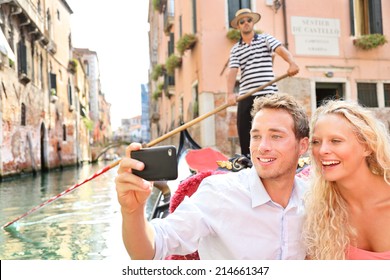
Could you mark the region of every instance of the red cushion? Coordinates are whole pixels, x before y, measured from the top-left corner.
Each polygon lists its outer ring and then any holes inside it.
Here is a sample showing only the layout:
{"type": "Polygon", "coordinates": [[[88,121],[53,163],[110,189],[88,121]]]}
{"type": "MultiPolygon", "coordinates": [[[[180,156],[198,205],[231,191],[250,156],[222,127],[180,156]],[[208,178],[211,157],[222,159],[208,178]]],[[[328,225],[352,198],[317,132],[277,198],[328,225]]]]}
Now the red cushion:
{"type": "Polygon", "coordinates": [[[191,150],[187,153],[186,158],[186,160],[191,170],[196,171],[194,172],[199,172],[211,170],[216,170],[219,166],[217,165],[217,161],[225,161],[228,159],[226,156],[219,152],[210,148],[202,148],[204,149],[191,150]]]}

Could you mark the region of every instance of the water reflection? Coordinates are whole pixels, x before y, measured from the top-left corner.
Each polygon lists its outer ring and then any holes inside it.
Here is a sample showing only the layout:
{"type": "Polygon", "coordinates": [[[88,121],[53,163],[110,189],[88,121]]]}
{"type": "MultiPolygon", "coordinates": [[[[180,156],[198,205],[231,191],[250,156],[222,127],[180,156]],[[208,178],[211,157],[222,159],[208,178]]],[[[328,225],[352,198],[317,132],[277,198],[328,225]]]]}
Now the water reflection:
{"type": "MultiPolygon", "coordinates": [[[[123,259],[128,258],[122,243],[121,234],[121,221],[120,208],[116,198],[114,179],[118,168],[113,168],[105,173],[30,215],[3,230],[0,230],[0,260],[21,260],[36,259],[54,260],[65,259],[74,260],[123,259]]],[[[0,226],[12,220],[55,195],[84,180],[105,166],[105,162],[93,165],[85,165],[80,168],[69,168],[44,174],[34,177],[26,177],[15,180],[0,183],[0,226]]],[[[148,209],[152,207],[150,202],[148,209]]]]}

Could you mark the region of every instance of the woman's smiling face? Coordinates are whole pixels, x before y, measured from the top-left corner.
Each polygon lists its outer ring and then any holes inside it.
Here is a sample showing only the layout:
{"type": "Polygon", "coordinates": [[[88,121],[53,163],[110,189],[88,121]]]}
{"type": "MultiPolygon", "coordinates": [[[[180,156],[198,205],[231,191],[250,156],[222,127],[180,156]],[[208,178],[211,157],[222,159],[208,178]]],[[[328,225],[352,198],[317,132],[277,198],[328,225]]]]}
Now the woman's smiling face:
{"type": "Polygon", "coordinates": [[[366,158],[370,153],[364,144],[359,142],[351,124],[345,117],[337,114],[327,114],[319,117],[313,128],[313,132],[311,142],[311,152],[318,167],[320,168],[325,180],[332,181],[338,181],[346,179],[350,179],[359,174],[359,171],[363,168],[367,168],[366,158]]]}

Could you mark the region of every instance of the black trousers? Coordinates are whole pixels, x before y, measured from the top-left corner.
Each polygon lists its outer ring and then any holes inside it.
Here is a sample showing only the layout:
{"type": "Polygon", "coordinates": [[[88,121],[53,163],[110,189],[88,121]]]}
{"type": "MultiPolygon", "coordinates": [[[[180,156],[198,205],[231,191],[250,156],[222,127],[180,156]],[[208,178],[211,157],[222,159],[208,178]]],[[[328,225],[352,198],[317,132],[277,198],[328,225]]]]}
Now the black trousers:
{"type": "Polygon", "coordinates": [[[239,139],[241,150],[241,154],[246,156],[250,159],[250,153],[249,149],[250,141],[250,134],[252,119],[250,113],[252,109],[253,101],[258,96],[250,96],[239,102],[238,101],[237,110],[237,128],[239,139]]]}

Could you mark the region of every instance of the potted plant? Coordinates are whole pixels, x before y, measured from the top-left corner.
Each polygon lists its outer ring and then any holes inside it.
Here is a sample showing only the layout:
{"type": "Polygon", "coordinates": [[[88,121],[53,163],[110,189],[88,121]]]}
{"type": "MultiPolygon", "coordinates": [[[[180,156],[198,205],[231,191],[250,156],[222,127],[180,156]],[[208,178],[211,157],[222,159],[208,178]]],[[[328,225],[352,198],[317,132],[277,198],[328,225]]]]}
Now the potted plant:
{"type": "Polygon", "coordinates": [[[9,59],[9,67],[13,68],[15,63],[14,62],[13,60],[9,59]]]}
{"type": "Polygon", "coordinates": [[[172,54],[168,57],[168,58],[165,65],[166,69],[166,73],[171,76],[175,75],[174,74],[175,68],[177,68],[181,66],[182,62],[182,58],[177,56],[178,55],[172,54]]]}
{"type": "Polygon", "coordinates": [[[55,88],[51,88],[50,93],[50,100],[53,104],[54,103],[58,100],[58,96],[57,95],[56,90],[55,88]]]}
{"type": "Polygon", "coordinates": [[[165,66],[161,64],[156,64],[153,68],[151,75],[152,80],[157,81],[160,76],[164,76],[163,75],[165,71],[165,66]]]}
{"type": "Polygon", "coordinates": [[[164,83],[159,83],[157,86],[156,90],[153,92],[153,96],[152,96],[154,100],[156,100],[162,96],[162,92],[164,87],[164,83]]]}
{"type": "Polygon", "coordinates": [[[355,46],[364,50],[369,50],[377,47],[383,45],[388,42],[385,36],[381,34],[370,34],[366,35],[363,35],[353,40],[353,43],[355,46]]]}
{"type": "Polygon", "coordinates": [[[154,10],[160,13],[162,13],[164,5],[166,4],[166,0],[152,0],[152,3],[154,10]]]}
{"type": "Polygon", "coordinates": [[[194,47],[197,41],[197,39],[195,35],[193,34],[184,34],[178,41],[176,44],[176,49],[179,51],[180,55],[183,55],[186,50],[191,49],[194,47]]]}
{"type": "Polygon", "coordinates": [[[75,74],[76,73],[78,64],[77,59],[71,59],[68,64],[68,71],[72,73],[73,74],[75,74]]]}

